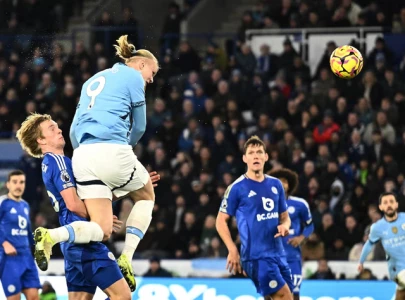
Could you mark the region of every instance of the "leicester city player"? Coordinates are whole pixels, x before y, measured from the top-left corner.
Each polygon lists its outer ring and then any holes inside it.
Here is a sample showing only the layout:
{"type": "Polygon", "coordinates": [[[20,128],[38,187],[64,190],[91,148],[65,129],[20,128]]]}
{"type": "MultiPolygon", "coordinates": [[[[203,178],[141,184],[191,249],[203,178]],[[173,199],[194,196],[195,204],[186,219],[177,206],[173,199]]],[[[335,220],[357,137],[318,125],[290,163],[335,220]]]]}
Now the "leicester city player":
{"type": "Polygon", "coordinates": [[[405,300],[405,213],[398,213],[398,202],[395,194],[390,192],[385,192],[379,196],[379,209],[384,213],[384,217],[371,226],[368,240],[365,244],[362,251],[360,259],[360,263],[358,269],[360,273],[363,269],[363,265],[368,255],[372,250],[373,246],[376,242],[381,241],[387,257],[390,279],[397,283],[396,300],[405,300]]]}
{"type": "Polygon", "coordinates": [[[268,159],[264,143],[256,135],[247,140],[244,146],[243,160],[247,165],[247,172],[230,185],[225,192],[217,218],[216,227],[229,252],[227,260],[227,268],[230,272],[239,273],[243,270],[256,286],[258,292],[267,300],[293,300],[291,291],[293,287],[290,269],[288,265],[281,237],[287,236],[291,223],[287,210],[284,190],[281,181],[277,178],[265,175],[263,171],[265,163],[268,159]],[[228,225],[229,220],[231,216],[236,217],[241,243],[240,256],[236,246],[232,239],[228,225]]]}
{"type": "Polygon", "coordinates": [[[28,203],[22,199],[25,188],[26,176],[21,170],[14,170],[9,173],[6,185],[8,190],[8,194],[0,197],[0,246],[0,277],[4,292],[8,300],[17,300],[21,299],[21,292],[24,294],[27,300],[39,300],[38,290],[41,286],[39,280],[38,271],[31,253],[33,242],[30,220],[30,212],[28,203]]]}
{"type": "MultiPolygon", "coordinates": [[[[42,177],[54,210],[59,214],[59,221],[62,227],[50,230],[52,238],[66,238],[66,242],[61,243],[61,249],[65,259],[65,275],[70,299],[92,299],[98,285],[111,299],[131,299],[130,290],[118,266],[114,256],[103,243],[97,242],[90,243],[90,240],[76,235],[73,228],[78,225],[82,227],[92,226],[93,222],[86,221],[88,216],[85,205],[77,196],[75,179],[72,171],[71,160],[65,156],[63,151],[65,143],[62,132],[58,127],[57,123],[53,121],[49,115],[32,114],[23,123],[17,135],[24,149],[32,156],[43,157],[42,168],[42,177]]],[[[45,255],[45,249],[36,249],[35,255],[45,255]]],[[[36,257],[37,263],[43,261],[40,257],[36,257]]],[[[37,230],[33,237],[37,240],[37,230]]],[[[47,249],[49,254],[52,249],[47,249]]]]}
{"type": "Polygon", "coordinates": [[[298,175],[294,172],[288,169],[279,169],[270,171],[268,174],[279,179],[282,183],[284,188],[287,201],[287,208],[291,221],[291,226],[289,232],[289,236],[283,238],[283,244],[287,257],[287,261],[291,270],[294,287],[293,290],[294,300],[299,300],[299,296],[302,279],[302,259],[300,246],[306,237],[307,239],[314,230],[314,226],[312,222],[312,217],[308,203],[302,198],[291,196],[295,191],[298,185],[298,175]]]}

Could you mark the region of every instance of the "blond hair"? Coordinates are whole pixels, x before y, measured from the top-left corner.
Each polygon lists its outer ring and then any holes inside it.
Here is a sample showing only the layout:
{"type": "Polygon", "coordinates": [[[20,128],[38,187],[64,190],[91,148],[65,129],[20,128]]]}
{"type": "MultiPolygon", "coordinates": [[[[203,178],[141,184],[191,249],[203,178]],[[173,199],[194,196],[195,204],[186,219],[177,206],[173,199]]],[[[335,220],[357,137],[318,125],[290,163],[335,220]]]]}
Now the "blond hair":
{"type": "Polygon", "coordinates": [[[51,116],[47,114],[32,113],[31,115],[27,117],[25,121],[21,124],[21,128],[18,130],[16,135],[22,147],[29,155],[34,157],[39,158],[43,156],[42,150],[41,150],[37,141],[38,138],[43,138],[40,126],[41,123],[48,120],[52,120],[51,116]]]}
{"type": "Polygon", "coordinates": [[[125,63],[127,63],[134,59],[139,58],[143,58],[150,59],[156,63],[158,65],[158,61],[154,55],[149,51],[145,49],[141,49],[137,50],[136,49],[134,45],[129,43],[127,39],[129,37],[126,35],[122,35],[117,41],[118,45],[114,45],[114,46],[116,50],[116,55],[122,59],[125,63]]]}

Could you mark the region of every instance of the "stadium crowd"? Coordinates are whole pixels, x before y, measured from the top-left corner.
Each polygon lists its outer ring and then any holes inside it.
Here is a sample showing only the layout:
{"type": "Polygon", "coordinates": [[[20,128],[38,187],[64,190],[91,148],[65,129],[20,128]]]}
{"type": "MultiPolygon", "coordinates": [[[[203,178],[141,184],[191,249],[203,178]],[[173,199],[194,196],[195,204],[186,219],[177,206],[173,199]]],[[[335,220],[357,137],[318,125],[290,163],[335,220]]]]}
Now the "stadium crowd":
{"type": "MultiPolygon", "coordinates": [[[[300,182],[296,195],[307,199],[312,211],[315,231],[302,247],[303,259],[358,260],[370,225],[382,217],[378,210],[378,195],[384,191],[397,191],[401,210],[405,210],[405,119],[399,116],[405,115],[405,55],[402,64],[396,64],[383,38],[378,38],[370,55],[365,58],[365,69],[357,78],[347,81],[336,79],[329,69],[329,55],[337,46],[333,41],[329,42],[314,77],[289,40],[284,41],[284,52],[278,56],[271,53],[270,45],[262,45],[260,57],[255,57],[248,45],[244,44],[244,30],[255,27],[286,27],[319,26],[328,20],[336,23],[329,26],[390,25],[403,30],[405,22],[404,8],[397,17],[385,5],[378,9],[377,2],[343,0],[341,7],[333,0],[319,1],[324,9],[316,9],[305,0],[295,7],[292,1],[284,0],[278,18],[266,13],[269,1],[261,1],[244,15],[238,38],[238,49],[231,55],[214,43],[209,44],[205,52],[198,52],[186,41],[180,42],[177,52],[167,51],[160,60],[161,68],[153,85],[147,88],[147,95],[150,100],[147,132],[135,150],[141,163],[162,175],[156,191],[156,204],[152,223],[137,251],[140,256],[170,258],[225,257],[228,253],[216,234],[215,219],[225,188],[244,172],[241,149],[247,138],[255,134],[265,141],[269,155],[266,171],[274,168],[287,167],[298,173],[300,182]]],[[[0,41],[0,137],[13,140],[21,122],[30,112],[49,113],[57,121],[67,142],[65,155],[72,156],[68,133],[83,82],[97,72],[111,66],[117,60],[106,55],[102,41],[97,41],[89,50],[79,41],[71,53],[66,53],[60,44],[54,43],[50,48],[40,42],[27,48],[5,48],[0,41]]],[[[35,226],[57,226],[56,216],[43,190],[40,161],[24,155],[18,166],[28,174],[26,196],[32,207],[35,226]]],[[[133,206],[129,199],[115,204],[115,214],[124,222],[133,206]]],[[[369,260],[385,260],[383,250],[377,244],[369,260]]],[[[118,246],[124,239],[125,231],[113,235],[110,246],[118,246]]],[[[232,236],[238,241],[236,222],[232,222],[232,236]]]]}

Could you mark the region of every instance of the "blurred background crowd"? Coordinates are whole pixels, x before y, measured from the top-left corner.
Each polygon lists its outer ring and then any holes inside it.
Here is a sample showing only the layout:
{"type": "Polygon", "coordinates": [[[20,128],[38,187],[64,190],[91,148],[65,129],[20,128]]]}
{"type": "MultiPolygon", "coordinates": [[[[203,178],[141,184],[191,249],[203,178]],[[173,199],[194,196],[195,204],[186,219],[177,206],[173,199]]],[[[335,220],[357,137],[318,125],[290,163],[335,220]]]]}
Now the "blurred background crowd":
{"type": "MultiPolygon", "coordinates": [[[[385,191],[397,191],[401,211],[405,208],[405,118],[401,118],[405,113],[405,58],[396,60],[383,38],[377,38],[372,52],[364,57],[365,67],[359,76],[349,81],[336,79],[329,69],[329,56],[337,46],[332,39],[325,47],[325,52],[314,77],[289,39],[284,40],[282,55],[273,55],[270,45],[262,44],[259,56],[255,56],[245,41],[245,30],[255,28],[278,28],[352,26],[383,26],[405,34],[405,8],[400,8],[400,1],[391,1],[389,5],[382,5],[380,1],[323,0],[313,1],[257,1],[241,17],[241,24],[235,39],[225,45],[210,43],[204,48],[194,49],[192,43],[175,38],[163,43],[165,33],[178,34],[181,18],[197,1],[189,1],[182,11],[177,4],[171,4],[162,31],[161,49],[157,49],[161,66],[153,85],[147,87],[148,109],[148,129],[135,151],[139,159],[150,170],[156,171],[162,176],[156,191],[156,203],[152,223],[137,251],[139,257],[182,258],[211,257],[226,257],[227,251],[215,232],[215,218],[225,189],[245,171],[241,149],[248,136],[255,134],[265,141],[270,158],[265,169],[288,167],[299,174],[299,187],[295,195],[307,200],[312,210],[315,232],[302,247],[304,260],[358,260],[370,226],[382,217],[378,209],[378,195],[385,191]]],[[[65,154],[71,157],[72,151],[68,134],[83,82],[97,72],[110,67],[117,61],[105,46],[103,35],[94,34],[92,47],[86,48],[80,40],[69,54],[59,43],[48,44],[36,39],[7,41],[7,47],[0,41],[0,139],[14,139],[20,124],[30,112],[49,113],[57,121],[67,142],[65,154]]],[[[5,1],[0,1],[0,29],[6,33],[35,30],[48,33],[63,30],[63,20],[74,14],[80,14],[80,1],[71,6],[59,1],[5,1]],[[42,9],[42,4],[53,9],[42,9]]],[[[57,226],[57,219],[44,190],[41,177],[41,161],[24,155],[15,166],[27,172],[27,188],[24,196],[32,207],[35,226],[57,226]]],[[[132,8],[125,8],[121,19],[114,20],[106,10],[95,26],[139,26],[138,21],[132,17],[132,8]]],[[[114,204],[115,214],[124,222],[132,207],[130,199],[114,204]]],[[[114,235],[109,243],[115,249],[121,248],[125,235],[124,230],[114,235]]],[[[381,246],[377,245],[368,260],[385,260],[381,246]]],[[[143,45],[135,28],[129,37],[139,48],[143,45]]],[[[234,219],[231,232],[236,242],[239,238],[234,219]]]]}

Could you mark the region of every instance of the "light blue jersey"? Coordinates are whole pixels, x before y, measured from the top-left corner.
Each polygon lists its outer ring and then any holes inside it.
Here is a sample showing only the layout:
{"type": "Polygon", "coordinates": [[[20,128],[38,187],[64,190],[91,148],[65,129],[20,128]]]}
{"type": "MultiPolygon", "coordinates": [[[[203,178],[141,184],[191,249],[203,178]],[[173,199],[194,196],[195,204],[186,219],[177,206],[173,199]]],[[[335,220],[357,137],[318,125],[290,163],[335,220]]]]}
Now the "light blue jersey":
{"type": "Polygon", "coordinates": [[[371,250],[374,243],[381,241],[386,254],[388,263],[390,277],[393,281],[400,270],[405,270],[405,213],[398,213],[398,218],[394,221],[390,222],[383,218],[372,225],[370,229],[369,239],[363,249],[360,261],[362,264],[371,250]]]}
{"type": "Polygon", "coordinates": [[[81,144],[109,143],[135,146],[146,130],[145,82],[140,72],[122,63],[117,63],[112,68],[99,72],[86,81],[83,85],[80,98],[70,131],[70,137],[72,142],[73,148],[77,148],[81,144]]]}

